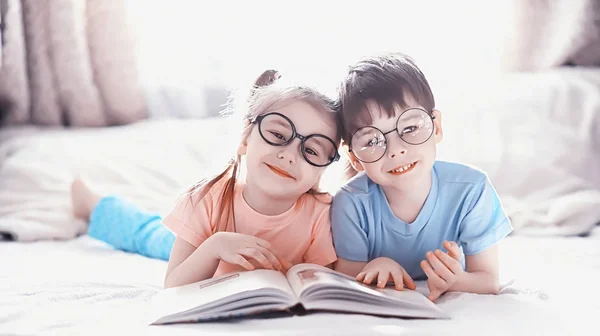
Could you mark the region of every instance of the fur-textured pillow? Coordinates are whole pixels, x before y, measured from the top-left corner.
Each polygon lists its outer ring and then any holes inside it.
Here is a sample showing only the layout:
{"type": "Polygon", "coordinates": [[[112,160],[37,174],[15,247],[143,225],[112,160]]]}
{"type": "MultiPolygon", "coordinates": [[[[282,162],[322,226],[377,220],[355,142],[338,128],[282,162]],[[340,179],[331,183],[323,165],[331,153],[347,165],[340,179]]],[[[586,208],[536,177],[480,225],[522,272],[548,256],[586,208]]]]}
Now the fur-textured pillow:
{"type": "Polygon", "coordinates": [[[507,44],[505,48],[505,64],[508,71],[532,71],[552,68],[567,64],[590,65],[598,62],[599,48],[597,44],[600,40],[597,21],[600,16],[600,10],[596,0],[552,0],[513,0],[514,12],[514,23],[508,26],[512,30],[508,37],[507,44]]]}
{"type": "Polygon", "coordinates": [[[177,197],[190,186],[216,170],[223,167],[237,147],[236,138],[238,131],[227,117],[197,120],[147,120],[125,126],[78,129],[67,128],[59,129],[16,129],[12,133],[10,128],[0,129],[0,231],[20,241],[30,241],[46,239],[69,239],[86,232],[88,224],[72,216],[70,185],[75,177],[80,176],[93,185],[95,190],[103,194],[117,194],[133,202],[141,208],[164,215],[169,211],[177,197]],[[219,137],[205,137],[198,141],[200,134],[219,134],[219,137]]]}
{"type": "Polygon", "coordinates": [[[586,22],[584,28],[584,36],[586,43],[569,58],[569,63],[573,65],[588,66],[600,66],[600,1],[597,0],[591,4],[590,11],[588,12],[589,18],[586,22]]]}

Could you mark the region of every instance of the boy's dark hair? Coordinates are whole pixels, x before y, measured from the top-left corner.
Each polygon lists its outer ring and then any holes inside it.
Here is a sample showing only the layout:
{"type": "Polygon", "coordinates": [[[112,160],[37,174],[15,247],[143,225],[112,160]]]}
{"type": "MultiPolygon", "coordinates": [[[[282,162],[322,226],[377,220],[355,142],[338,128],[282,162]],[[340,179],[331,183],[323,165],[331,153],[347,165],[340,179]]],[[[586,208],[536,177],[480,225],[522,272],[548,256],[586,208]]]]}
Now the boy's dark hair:
{"type": "Polygon", "coordinates": [[[408,99],[417,103],[431,113],[435,106],[434,98],[429,84],[424,75],[411,58],[400,53],[388,53],[364,58],[349,68],[348,73],[342,82],[339,89],[339,121],[344,142],[348,145],[353,132],[363,126],[371,124],[373,115],[366,108],[366,102],[371,100],[380,106],[382,110],[386,112],[388,117],[393,117],[396,111],[394,107],[398,106],[402,109],[415,106],[409,106],[408,99]]]}

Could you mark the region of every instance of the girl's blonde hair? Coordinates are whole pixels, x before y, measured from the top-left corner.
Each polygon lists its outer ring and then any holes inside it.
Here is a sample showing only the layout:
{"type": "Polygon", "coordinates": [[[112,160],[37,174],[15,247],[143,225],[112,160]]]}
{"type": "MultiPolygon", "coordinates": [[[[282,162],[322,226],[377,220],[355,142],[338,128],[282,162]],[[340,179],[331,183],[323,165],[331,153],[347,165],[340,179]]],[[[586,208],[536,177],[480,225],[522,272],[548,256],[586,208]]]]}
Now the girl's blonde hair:
{"type": "MultiPolygon", "coordinates": [[[[294,100],[303,100],[324,113],[336,113],[336,102],[315,89],[308,86],[288,84],[282,83],[279,73],[275,70],[267,70],[261,74],[255,82],[247,97],[242,99],[242,103],[234,105],[234,110],[241,111],[243,115],[242,139],[247,138],[252,130],[252,121],[258,116],[267,112],[270,107],[279,102],[294,100]]],[[[240,172],[241,156],[237,155],[228,162],[223,171],[209,178],[203,179],[191,187],[187,192],[191,203],[194,197],[198,202],[207,194],[216,183],[224,180],[224,186],[218,197],[219,204],[215,226],[213,230],[213,234],[220,231],[226,231],[230,229],[235,233],[234,202],[234,189],[240,172]]],[[[307,193],[314,195],[326,194],[313,187],[307,193]]],[[[338,148],[342,136],[338,130],[334,140],[338,148]]],[[[338,119],[334,117],[338,129],[338,119]]]]}

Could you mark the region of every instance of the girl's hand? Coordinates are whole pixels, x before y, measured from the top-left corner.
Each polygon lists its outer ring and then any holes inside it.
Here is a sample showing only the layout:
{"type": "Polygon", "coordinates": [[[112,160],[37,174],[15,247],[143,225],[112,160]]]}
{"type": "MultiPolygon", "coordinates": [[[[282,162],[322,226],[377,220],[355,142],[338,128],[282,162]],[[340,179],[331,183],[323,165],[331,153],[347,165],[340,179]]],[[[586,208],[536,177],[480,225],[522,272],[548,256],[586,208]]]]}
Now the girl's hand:
{"type": "Polygon", "coordinates": [[[396,262],[389,258],[381,257],[370,261],[356,277],[356,280],[365,284],[370,285],[377,278],[377,288],[384,288],[387,284],[391,277],[395,284],[395,288],[398,290],[402,290],[405,284],[407,288],[414,290],[416,286],[413,280],[405,270],[396,262]]]}
{"type": "Polygon", "coordinates": [[[430,251],[426,253],[427,260],[421,261],[421,266],[428,278],[427,283],[430,291],[429,300],[434,301],[438,298],[455,284],[457,280],[461,277],[464,271],[460,263],[461,259],[461,254],[458,245],[454,242],[444,241],[443,246],[448,250],[447,254],[438,249],[434,252],[430,251]]]}
{"type": "Polygon", "coordinates": [[[210,237],[207,241],[210,245],[210,250],[214,252],[214,257],[228,263],[240,265],[247,270],[253,270],[257,267],[249,261],[254,261],[265,269],[270,269],[281,270],[282,266],[279,260],[270,250],[271,246],[269,242],[249,235],[227,232],[218,232],[210,237]]]}

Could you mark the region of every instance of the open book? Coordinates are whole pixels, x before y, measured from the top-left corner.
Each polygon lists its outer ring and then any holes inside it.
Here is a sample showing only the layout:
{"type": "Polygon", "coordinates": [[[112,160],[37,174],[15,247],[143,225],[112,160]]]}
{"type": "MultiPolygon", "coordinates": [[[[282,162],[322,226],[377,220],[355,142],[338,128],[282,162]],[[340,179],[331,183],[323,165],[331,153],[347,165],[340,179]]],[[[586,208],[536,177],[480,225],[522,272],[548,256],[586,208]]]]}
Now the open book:
{"type": "Polygon", "coordinates": [[[425,296],[417,291],[405,289],[401,291],[390,288],[380,289],[360,283],[353,278],[327,268],[311,264],[299,264],[289,269],[287,275],[273,270],[258,270],[247,272],[233,273],[187,285],[163,290],[152,298],[153,324],[184,323],[208,321],[239,317],[255,316],[272,313],[293,314],[315,311],[364,314],[393,317],[418,318],[449,318],[446,314],[425,296]]]}

